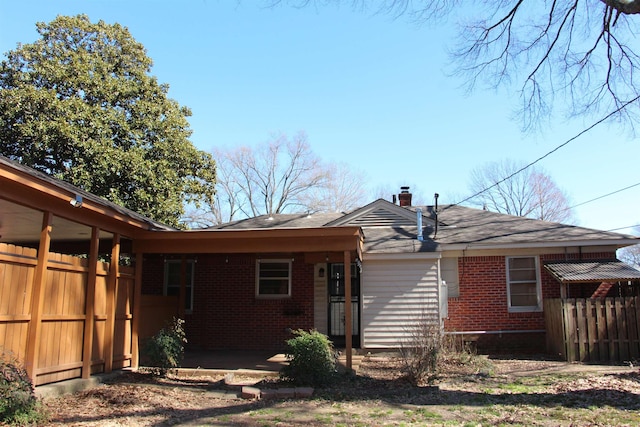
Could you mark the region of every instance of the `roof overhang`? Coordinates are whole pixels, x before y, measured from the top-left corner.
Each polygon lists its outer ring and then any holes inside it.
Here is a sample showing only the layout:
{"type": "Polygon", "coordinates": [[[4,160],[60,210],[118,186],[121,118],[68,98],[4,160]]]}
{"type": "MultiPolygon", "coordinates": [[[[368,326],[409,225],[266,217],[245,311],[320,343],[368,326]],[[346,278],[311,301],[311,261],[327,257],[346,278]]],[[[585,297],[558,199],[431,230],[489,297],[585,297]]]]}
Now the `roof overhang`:
{"type": "MultiPolygon", "coordinates": [[[[103,230],[133,237],[139,230],[160,229],[171,229],[173,228],[155,222],[131,211],[113,204],[92,194],[64,182],[60,181],[19,164],[0,158],[0,198],[15,204],[40,211],[47,211],[56,216],[87,226],[96,226],[103,230]]],[[[5,217],[3,221],[8,228],[11,223],[10,219],[5,217]]],[[[13,215],[19,215],[18,211],[13,215]]]]}
{"type": "Polygon", "coordinates": [[[590,261],[568,262],[549,262],[544,264],[545,269],[555,278],[560,282],[564,284],[573,283],[613,282],[635,280],[640,280],[640,271],[619,260],[609,260],[607,261],[590,261]]]}
{"type": "Polygon", "coordinates": [[[269,229],[167,231],[146,232],[138,235],[132,247],[135,253],[170,253],[174,254],[199,253],[274,253],[301,252],[308,253],[313,252],[322,253],[348,251],[354,253],[358,258],[362,258],[363,235],[360,227],[321,227],[313,228],[269,229]]]}

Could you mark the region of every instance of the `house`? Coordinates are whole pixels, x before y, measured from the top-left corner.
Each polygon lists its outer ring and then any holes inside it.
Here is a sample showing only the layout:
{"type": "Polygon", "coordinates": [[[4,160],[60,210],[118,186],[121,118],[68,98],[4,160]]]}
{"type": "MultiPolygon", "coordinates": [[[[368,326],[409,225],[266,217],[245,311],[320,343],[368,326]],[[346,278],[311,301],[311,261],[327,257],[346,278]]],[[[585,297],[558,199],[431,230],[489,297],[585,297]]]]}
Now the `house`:
{"type": "Polygon", "coordinates": [[[409,335],[412,323],[428,322],[488,350],[538,350],[545,347],[545,298],[637,294],[640,272],[616,261],[616,249],[640,242],[636,237],[498,214],[460,206],[413,206],[407,187],[398,196],[399,203],[380,199],[350,213],[260,216],[203,230],[180,231],[145,218],[68,184],[0,157],[0,345],[22,359],[36,385],[139,365],[139,341],[155,333],[173,314],[184,318],[190,347],[204,349],[267,349],[279,351],[294,329],[318,329],[347,351],[347,364],[353,347],[368,350],[396,348],[409,335]]]}

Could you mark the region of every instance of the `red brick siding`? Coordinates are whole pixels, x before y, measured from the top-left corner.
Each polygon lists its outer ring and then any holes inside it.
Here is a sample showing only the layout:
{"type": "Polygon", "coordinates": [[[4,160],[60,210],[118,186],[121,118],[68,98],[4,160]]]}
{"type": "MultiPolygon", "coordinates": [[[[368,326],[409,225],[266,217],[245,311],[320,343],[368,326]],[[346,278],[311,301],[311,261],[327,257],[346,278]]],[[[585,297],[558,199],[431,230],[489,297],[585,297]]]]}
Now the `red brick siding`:
{"type": "MultiPolygon", "coordinates": [[[[260,299],[255,296],[256,255],[217,255],[201,254],[196,256],[197,261],[194,273],[194,305],[192,313],[186,315],[185,323],[189,348],[213,349],[282,350],[285,340],[291,337],[289,329],[313,329],[313,265],[304,263],[302,255],[293,255],[292,272],[292,294],[290,298],[278,299],[260,299]]],[[[163,277],[164,257],[145,259],[143,279],[143,292],[148,293],[162,293],[163,280],[157,280],[163,277]]],[[[272,258],[287,258],[290,256],[276,256],[272,258]]]]}
{"type": "MultiPolygon", "coordinates": [[[[450,331],[496,331],[537,330],[545,329],[543,312],[509,313],[507,303],[506,272],[506,256],[477,256],[475,257],[462,257],[458,259],[458,267],[460,286],[459,298],[450,298],[448,302],[449,317],[445,322],[445,330],[450,331]]],[[[558,298],[560,294],[560,285],[543,267],[544,261],[559,260],[579,260],[580,254],[544,254],[539,256],[540,262],[540,272],[542,291],[542,298],[558,298]]],[[[582,254],[581,259],[615,259],[615,252],[582,254]]],[[[573,286],[570,290],[577,294],[576,288],[583,292],[593,292],[598,285],[573,286]]]]}

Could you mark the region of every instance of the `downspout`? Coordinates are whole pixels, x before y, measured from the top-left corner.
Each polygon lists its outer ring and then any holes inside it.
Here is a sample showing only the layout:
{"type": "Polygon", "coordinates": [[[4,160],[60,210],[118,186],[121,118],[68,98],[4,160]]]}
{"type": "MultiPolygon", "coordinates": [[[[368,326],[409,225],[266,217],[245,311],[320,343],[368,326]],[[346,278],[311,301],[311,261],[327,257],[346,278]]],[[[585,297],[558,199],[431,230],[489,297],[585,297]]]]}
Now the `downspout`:
{"type": "Polygon", "coordinates": [[[421,208],[417,208],[416,210],[417,220],[417,240],[419,241],[423,241],[423,231],[422,216],[422,212],[421,208]]]}

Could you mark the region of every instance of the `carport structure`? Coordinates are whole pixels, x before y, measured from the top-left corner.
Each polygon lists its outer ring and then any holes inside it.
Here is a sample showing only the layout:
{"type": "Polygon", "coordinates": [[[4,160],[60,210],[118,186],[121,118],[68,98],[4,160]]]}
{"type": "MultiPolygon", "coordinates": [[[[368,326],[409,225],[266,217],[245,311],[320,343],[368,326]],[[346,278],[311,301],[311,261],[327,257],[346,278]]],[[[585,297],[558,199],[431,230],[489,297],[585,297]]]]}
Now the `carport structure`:
{"type": "MultiPolygon", "coordinates": [[[[137,367],[139,363],[139,337],[143,281],[142,273],[145,254],[168,253],[179,255],[197,253],[303,253],[306,261],[331,256],[350,262],[361,255],[363,235],[358,227],[339,227],[316,229],[193,232],[177,230],[116,205],[83,190],[0,156],[0,346],[23,362],[34,384],[39,385],[74,378],[87,378],[92,375],[126,367],[137,367]]],[[[184,300],[184,288],[180,287],[180,300],[184,300]]]]}

